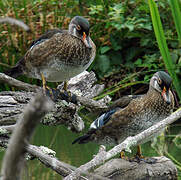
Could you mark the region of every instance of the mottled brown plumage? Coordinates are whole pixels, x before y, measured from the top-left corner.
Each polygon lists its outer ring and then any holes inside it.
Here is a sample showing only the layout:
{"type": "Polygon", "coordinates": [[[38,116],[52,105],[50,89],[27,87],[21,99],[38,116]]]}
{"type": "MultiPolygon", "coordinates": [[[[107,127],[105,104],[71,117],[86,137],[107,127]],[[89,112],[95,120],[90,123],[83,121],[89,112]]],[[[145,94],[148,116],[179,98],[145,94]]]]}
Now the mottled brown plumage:
{"type": "Polygon", "coordinates": [[[31,47],[24,56],[10,72],[9,70],[9,75],[15,77],[20,74],[25,74],[30,77],[38,79],[42,79],[42,74],[46,80],[51,82],[66,81],[87,69],[94,59],[96,53],[96,49],[95,45],[89,36],[89,24],[87,20],[79,16],[75,16],[71,21],[69,26],[69,30],[61,30],[57,29],[51,30],[44,34],[39,39],[32,43],[31,47]]]}
{"type": "MultiPolygon", "coordinates": [[[[116,144],[120,143],[124,140],[129,136],[133,136],[145,130],[170,115],[174,107],[174,98],[172,93],[170,89],[171,81],[171,77],[166,73],[161,71],[154,74],[150,81],[149,91],[144,95],[135,99],[131,100],[129,104],[125,108],[121,109],[116,109],[104,114],[95,121],[92,124],[88,133],[85,135],[75,140],[73,143],[85,143],[90,141],[94,141],[98,143],[105,144],[116,144]]],[[[151,139],[147,139],[143,142],[150,140],[151,139]]]]}

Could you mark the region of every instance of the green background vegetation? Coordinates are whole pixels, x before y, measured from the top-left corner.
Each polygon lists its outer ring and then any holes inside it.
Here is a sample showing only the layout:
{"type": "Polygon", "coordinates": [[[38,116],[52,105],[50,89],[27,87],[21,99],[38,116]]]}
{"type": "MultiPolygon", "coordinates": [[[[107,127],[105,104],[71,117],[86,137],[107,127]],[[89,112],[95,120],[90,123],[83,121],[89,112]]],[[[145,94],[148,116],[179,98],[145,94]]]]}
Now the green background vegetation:
{"type": "MultiPolygon", "coordinates": [[[[91,36],[97,47],[97,54],[95,60],[88,70],[93,70],[96,74],[98,79],[98,83],[104,83],[106,87],[103,93],[97,99],[109,94],[114,100],[126,94],[138,94],[145,93],[148,88],[148,83],[153,73],[159,70],[164,70],[168,71],[174,80],[173,87],[178,99],[177,108],[181,100],[181,57],[181,27],[180,23],[181,17],[180,10],[181,2],[176,0],[160,0],[155,2],[151,0],[116,0],[60,0],[0,0],[0,16],[8,16],[20,19],[26,23],[31,29],[33,33],[25,33],[22,29],[5,24],[0,24],[0,73],[13,66],[25,53],[32,41],[37,38],[48,29],[57,28],[67,29],[71,18],[77,15],[85,16],[89,21],[91,25],[91,36]]],[[[72,147],[70,142],[75,138],[75,134],[72,134],[64,129],[57,127],[61,132],[56,134],[54,129],[49,127],[45,128],[40,127],[37,131],[37,134],[33,142],[48,146],[55,143],[53,147],[56,151],[59,159],[75,165],[76,166],[86,162],[91,156],[97,152],[97,145],[89,145],[72,147]],[[63,136],[64,131],[71,136],[63,136]],[[40,133],[44,132],[48,141],[44,139],[46,137],[40,133]],[[67,150],[69,154],[65,154],[67,150]],[[81,154],[84,150],[84,155],[81,154]]],[[[167,155],[173,159],[177,159],[176,163],[179,169],[181,169],[181,159],[179,159],[180,141],[179,128],[178,124],[168,130],[166,138],[167,142],[165,145],[165,138],[161,137],[151,153],[148,142],[144,147],[145,154],[150,156],[161,154],[167,155]]],[[[18,79],[31,83],[42,84],[38,80],[26,78],[22,76],[18,79]]],[[[4,84],[0,84],[0,91],[7,90],[13,90],[15,89],[4,84]]],[[[42,176],[48,178],[52,172],[44,170],[42,176]]],[[[32,164],[31,171],[35,176],[35,169],[32,164]]],[[[56,87],[56,83],[48,85],[56,87]]],[[[86,124],[90,124],[91,120],[86,124]]]]}

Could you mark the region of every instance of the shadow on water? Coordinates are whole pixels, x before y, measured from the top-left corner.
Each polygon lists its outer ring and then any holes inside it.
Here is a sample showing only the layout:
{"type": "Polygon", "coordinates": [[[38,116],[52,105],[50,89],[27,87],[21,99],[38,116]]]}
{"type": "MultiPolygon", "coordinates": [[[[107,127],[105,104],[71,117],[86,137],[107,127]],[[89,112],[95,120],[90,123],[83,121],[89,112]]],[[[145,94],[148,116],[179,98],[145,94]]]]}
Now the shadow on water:
{"type": "MultiPolygon", "coordinates": [[[[99,146],[97,144],[91,143],[81,145],[77,144],[73,145],[71,144],[74,139],[79,136],[79,135],[68,130],[64,127],[60,126],[53,127],[49,127],[40,125],[37,128],[35,133],[31,141],[32,144],[40,146],[40,145],[49,147],[51,149],[55,151],[56,151],[56,157],[61,161],[68,163],[77,167],[83,164],[92,159],[93,155],[97,153],[98,151],[99,146]]],[[[24,180],[38,180],[36,179],[45,180],[57,180],[61,179],[59,175],[43,165],[37,160],[34,160],[27,163],[27,168],[25,168],[25,173],[24,171],[25,176],[24,180]]],[[[166,135],[166,141],[168,144],[168,150],[170,154],[174,157],[181,163],[180,149],[176,147],[174,143],[172,141],[173,137],[168,136],[168,138],[166,135]]],[[[156,147],[157,151],[156,152],[155,148],[150,148],[150,144],[149,142],[142,145],[143,155],[146,156],[158,156],[158,150],[161,146],[156,147]]],[[[176,126],[172,127],[169,133],[174,134],[180,133],[179,132],[180,128],[179,126],[176,126]]],[[[1,150],[0,154],[0,158],[1,162],[4,154],[1,150]]],[[[136,150],[133,150],[133,154],[134,152],[136,150]]],[[[180,177],[180,172],[179,175],[180,177]]]]}

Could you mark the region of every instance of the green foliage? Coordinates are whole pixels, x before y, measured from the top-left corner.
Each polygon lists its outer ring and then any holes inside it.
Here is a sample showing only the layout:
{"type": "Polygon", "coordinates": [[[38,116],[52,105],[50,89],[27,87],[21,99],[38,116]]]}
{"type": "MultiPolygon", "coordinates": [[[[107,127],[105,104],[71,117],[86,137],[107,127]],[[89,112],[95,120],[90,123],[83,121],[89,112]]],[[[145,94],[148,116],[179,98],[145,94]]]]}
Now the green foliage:
{"type": "MultiPolygon", "coordinates": [[[[177,77],[181,80],[181,52],[180,41],[181,37],[180,12],[179,6],[181,6],[180,1],[176,0],[167,1],[163,0],[155,1],[163,27],[165,36],[165,41],[167,41],[165,56],[167,56],[169,47],[170,55],[168,62],[175,65],[170,68],[166,63],[164,55],[162,59],[152,26],[149,6],[148,1],[142,0],[124,0],[120,1],[116,0],[74,0],[42,0],[0,0],[0,16],[8,16],[20,19],[30,26],[32,33],[28,34],[21,29],[10,25],[0,24],[0,71],[2,72],[15,64],[25,53],[32,41],[37,38],[43,33],[49,29],[57,27],[67,29],[71,18],[76,15],[81,15],[87,17],[91,25],[91,36],[97,47],[97,55],[95,60],[89,69],[95,71],[99,79],[105,83],[112,80],[111,86],[108,82],[103,94],[95,99],[101,98],[106,95],[115,96],[118,92],[122,95],[135,92],[142,93],[142,86],[148,83],[153,73],[159,70],[172,70],[172,77],[177,77]]],[[[179,157],[180,150],[180,136],[177,136],[174,143],[179,152],[174,154],[179,157]]],[[[23,76],[21,80],[31,83],[41,83],[36,80],[29,79],[23,76]]],[[[10,90],[6,84],[0,84],[0,90],[10,90]]],[[[72,158],[78,157],[78,163],[80,163],[80,153],[76,156],[71,152],[74,156],[72,158]]],[[[61,139],[68,143],[73,140],[66,140],[67,136],[61,139]]],[[[180,93],[178,89],[181,85],[176,85],[177,92],[180,93]]],[[[169,152],[174,155],[172,146],[169,152]]],[[[175,162],[181,170],[179,158],[179,163],[175,162]]],[[[156,38],[163,38],[163,33],[156,38]]],[[[62,150],[60,153],[67,151],[62,150]]],[[[40,135],[38,137],[44,137],[40,135]]]]}
{"type": "MultiPolygon", "coordinates": [[[[181,100],[181,83],[180,83],[176,73],[175,72],[175,65],[172,60],[170,55],[166,41],[163,30],[162,25],[160,18],[160,16],[155,2],[153,1],[155,0],[148,0],[149,3],[151,14],[153,25],[156,37],[161,53],[166,67],[171,76],[172,76],[174,85],[177,91],[179,97],[181,100]]],[[[179,11],[178,13],[180,13],[179,11]]]]}
{"type": "MultiPolygon", "coordinates": [[[[91,26],[91,36],[97,47],[97,55],[95,60],[89,69],[95,71],[99,79],[104,81],[107,78],[116,78],[117,79],[115,83],[119,84],[125,77],[130,75],[135,72],[143,72],[135,80],[148,83],[151,73],[160,70],[165,70],[165,63],[163,63],[153,30],[148,1],[132,0],[122,0],[124,1],[112,0],[108,1],[96,0],[84,1],[86,0],[76,1],[68,0],[58,1],[52,0],[48,1],[30,0],[18,1],[9,0],[11,1],[2,0],[0,3],[1,10],[0,14],[4,16],[11,16],[22,20],[29,25],[32,30],[33,34],[27,34],[17,27],[13,28],[10,26],[4,25],[0,25],[0,31],[2,32],[0,35],[0,56],[1,62],[0,67],[0,71],[6,70],[8,65],[9,67],[14,65],[20,57],[24,55],[30,43],[36,38],[37,38],[48,29],[58,27],[67,29],[71,18],[76,15],[83,15],[89,19],[91,26]]],[[[169,3],[164,0],[160,0],[156,2],[158,7],[168,46],[171,52],[171,57],[173,57],[176,64],[173,68],[178,77],[181,77],[181,72],[180,67],[181,61],[179,57],[178,39],[171,15],[171,11],[169,3]]],[[[38,81],[24,78],[23,80],[32,83],[36,83],[38,81]]],[[[126,82],[131,83],[132,79],[130,79],[126,82]]],[[[0,88],[8,88],[4,86],[0,88]]]]}
{"type": "MultiPolygon", "coordinates": [[[[127,72],[133,72],[136,67],[142,67],[147,68],[144,70],[153,70],[164,69],[164,64],[159,62],[160,53],[157,47],[154,34],[153,32],[151,18],[149,12],[149,7],[146,1],[125,1],[127,0],[121,2],[111,1],[108,7],[103,4],[93,5],[89,8],[91,17],[96,17],[95,21],[99,23],[99,27],[103,26],[102,27],[103,31],[99,29],[98,33],[96,30],[98,25],[97,24],[93,27],[97,35],[101,37],[101,43],[99,40],[98,55],[96,61],[93,68],[97,73],[100,78],[109,76],[110,72],[117,72],[125,68],[127,72]],[[113,54],[116,54],[117,63],[111,63],[113,54]],[[105,56],[108,56],[107,61],[111,61],[109,63],[102,60],[100,55],[105,54],[104,59],[106,60],[105,56]],[[142,62],[141,66],[135,63],[138,59],[142,62]],[[106,71],[101,69],[104,65],[106,63],[106,71]],[[153,56],[158,57],[156,58],[148,59],[153,56]],[[99,64],[99,66],[96,65],[99,64]]],[[[170,13],[164,11],[168,7],[166,2],[166,6],[161,0],[158,4],[164,9],[162,11],[165,22],[170,15],[170,13]]],[[[168,31],[168,36],[173,37],[173,33],[168,31]]],[[[166,23],[169,31],[170,26],[166,23]]]]}
{"type": "Polygon", "coordinates": [[[172,12],[173,17],[174,19],[176,30],[177,30],[178,38],[180,44],[181,46],[181,20],[180,22],[181,17],[181,13],[179,5],[179,1],[177,0],[169,0],[172,12]]]}

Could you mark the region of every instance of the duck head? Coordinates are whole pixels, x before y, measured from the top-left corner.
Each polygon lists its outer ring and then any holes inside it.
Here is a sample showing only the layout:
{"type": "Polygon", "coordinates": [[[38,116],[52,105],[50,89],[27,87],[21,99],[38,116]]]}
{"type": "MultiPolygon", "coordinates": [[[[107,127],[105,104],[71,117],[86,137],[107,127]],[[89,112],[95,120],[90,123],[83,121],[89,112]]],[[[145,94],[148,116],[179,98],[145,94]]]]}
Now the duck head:
{"type": "Polygon", "coordinates": [[[86,46],[86,47],[91,48],[92,48],[91,41],[89,36],[89,32],[90,26],[88,20],[80,16],[75,16],[71,21],[69,25],[69,33],[74,36],[82,40],[86,46]]]}

